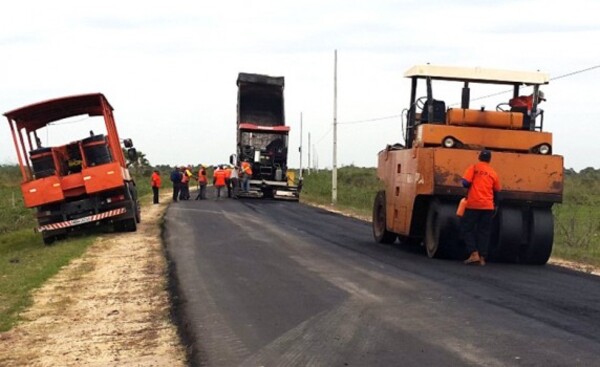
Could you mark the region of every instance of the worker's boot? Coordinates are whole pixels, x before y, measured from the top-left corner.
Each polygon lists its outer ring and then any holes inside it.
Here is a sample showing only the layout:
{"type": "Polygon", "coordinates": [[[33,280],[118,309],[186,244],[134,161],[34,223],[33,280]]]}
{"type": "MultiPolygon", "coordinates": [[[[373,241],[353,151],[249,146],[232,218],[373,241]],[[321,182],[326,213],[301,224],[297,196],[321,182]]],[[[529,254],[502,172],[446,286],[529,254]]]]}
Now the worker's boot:
{"type": "Polygon", "coordinates": [[[481,258],[479,255],[478,251],[474,251],[470,254],[469,258],[464,261],[465,264],[471,264],[480,263],[481,259],[481,258]]]}

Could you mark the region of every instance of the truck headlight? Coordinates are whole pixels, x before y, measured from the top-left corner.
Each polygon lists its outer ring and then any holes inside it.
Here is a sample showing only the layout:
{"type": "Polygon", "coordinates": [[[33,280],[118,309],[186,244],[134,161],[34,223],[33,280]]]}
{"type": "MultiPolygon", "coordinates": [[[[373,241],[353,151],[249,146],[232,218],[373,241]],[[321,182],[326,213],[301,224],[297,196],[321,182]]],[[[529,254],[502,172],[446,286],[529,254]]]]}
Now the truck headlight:
{"type": "Polygon", "coordinates": [[[455,146],[456,144],[456,142],[454,138],[450,137],[445,137],[443,141],[443,146],[447,148],[451,148],[455,146]]]}
{"type": "Polygon", "coordinates": [[[550,145],[546,144],[541,144],[538,149],[539,153],[543,155],[545,155],[550,154],[551,150],[551,149],[550,145]]]}

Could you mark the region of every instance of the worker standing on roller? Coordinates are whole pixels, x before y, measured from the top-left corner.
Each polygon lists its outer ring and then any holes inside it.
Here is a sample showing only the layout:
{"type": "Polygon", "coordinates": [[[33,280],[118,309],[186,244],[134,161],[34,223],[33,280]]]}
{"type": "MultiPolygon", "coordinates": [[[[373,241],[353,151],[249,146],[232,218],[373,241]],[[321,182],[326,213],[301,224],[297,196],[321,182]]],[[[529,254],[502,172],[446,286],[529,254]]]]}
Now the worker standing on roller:
{"type": "Polygon", "coordinates": [[[485,265],[485,258],[487,258],[491,231],[492,220],[497,207],[498,193],[501,189],[501,185],[496,171],[490,166],[491,156],[491,151],[487,150],[482,150],[479,154],[479,162],[467,168],[462,179],[462,185],[468,189],[467,201],[465,213],[461,220],[461,229],[468,253],[470,254],[464,264],[474,264],[485,265]]]}

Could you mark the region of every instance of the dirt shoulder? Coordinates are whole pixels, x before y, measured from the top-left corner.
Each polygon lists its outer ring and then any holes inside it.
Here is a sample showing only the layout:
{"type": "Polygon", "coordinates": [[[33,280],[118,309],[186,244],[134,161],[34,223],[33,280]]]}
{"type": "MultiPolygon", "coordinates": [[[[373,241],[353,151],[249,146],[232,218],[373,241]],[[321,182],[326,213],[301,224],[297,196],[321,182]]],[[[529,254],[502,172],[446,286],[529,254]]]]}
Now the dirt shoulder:
{"type": "Polygon", "coordinates": [[[160,236],[160,221],[168,203],[164,200],[160,205],[145,205],[142,209],[142,222],[135,233],[119,233],[102,235],[82,257],[72,262],[34,293],[33,306],[21,315],[24,320],[11,330],[0,334],[0,366],[120,366],[125,365],[148,366],[186,366],[185,348],[180,345],[176,327],[169,318],[170,305],[167,288],[167,268],[160,236]]]}

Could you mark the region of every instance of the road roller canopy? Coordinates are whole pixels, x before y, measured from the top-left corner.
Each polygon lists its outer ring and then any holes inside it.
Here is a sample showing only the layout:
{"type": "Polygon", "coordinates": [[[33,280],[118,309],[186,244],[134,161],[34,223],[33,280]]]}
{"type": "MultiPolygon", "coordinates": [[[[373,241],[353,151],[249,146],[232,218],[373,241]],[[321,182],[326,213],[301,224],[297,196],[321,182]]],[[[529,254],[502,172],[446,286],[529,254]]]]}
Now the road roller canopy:
{"type": "Polygon", "coordinates": [[[103,107],[105,106],[112,111],[112,108],[102,93],[95,93],[93,94],[88,94],[64,97],[41,102],[22,107],[5,113],[5,116],[16,123],[17,129],[25,128],[27,132],[35,131],[55,121],[74,116],[82,115],[99,116],[103,115],[103,107]]]}
{"type": "Polygon", "coordinates": [[[434,80],[461,81],[479,83],[502,84],[511,84],[540,85],[549,83],[549,76],[547,73],[537,72],[515,71],[475,67],[471,68],[465,67],[441,66],[435,65],[417,65],[412,67],[405,72],[404,76],[408,78],[430,78],[434,80]]]}

